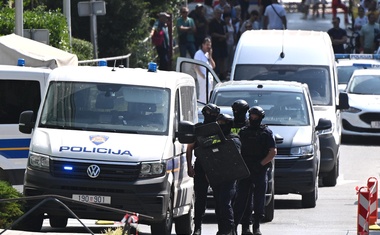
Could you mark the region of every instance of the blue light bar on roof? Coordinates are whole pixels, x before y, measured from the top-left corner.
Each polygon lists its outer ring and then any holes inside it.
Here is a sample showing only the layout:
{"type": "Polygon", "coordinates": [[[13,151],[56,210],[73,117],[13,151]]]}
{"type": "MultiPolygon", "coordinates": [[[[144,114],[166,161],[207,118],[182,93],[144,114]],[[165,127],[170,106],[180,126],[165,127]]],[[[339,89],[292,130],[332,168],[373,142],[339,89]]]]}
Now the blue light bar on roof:
{"type": "Polygon", "coordinates": [[[353,63],[352,65],[355,67],[368,68],[373,67],[373,64],[359,63],[353,63]]]}
{"type": "Polygon", "coordinates": [[[380,54],[335,54],[335,59],[375,59],[379,60],[380,58],[380,54]]]}

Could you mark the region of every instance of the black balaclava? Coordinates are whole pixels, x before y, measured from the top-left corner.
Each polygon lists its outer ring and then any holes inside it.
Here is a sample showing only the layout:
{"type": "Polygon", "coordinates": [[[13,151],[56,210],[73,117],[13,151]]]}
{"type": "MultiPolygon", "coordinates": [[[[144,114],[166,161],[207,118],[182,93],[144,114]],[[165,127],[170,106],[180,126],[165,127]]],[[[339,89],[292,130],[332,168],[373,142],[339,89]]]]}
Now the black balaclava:
{"type": "Polygon", "coordinates": [[[262,119],[260,118],[253,120],[250,118],[249,121],[251,127],[255,129],[258,129],[260,127],[262,119]]]}

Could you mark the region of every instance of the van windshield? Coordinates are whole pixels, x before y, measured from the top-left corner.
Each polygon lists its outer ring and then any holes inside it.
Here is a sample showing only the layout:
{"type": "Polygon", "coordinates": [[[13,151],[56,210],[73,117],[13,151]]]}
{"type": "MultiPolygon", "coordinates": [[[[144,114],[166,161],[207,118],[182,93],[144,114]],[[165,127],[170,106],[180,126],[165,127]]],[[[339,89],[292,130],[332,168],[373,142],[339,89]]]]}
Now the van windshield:
{"type": "Polygon", "coordinates": [[[52,82],[49,87],[39,123],[40,127],[65,129],[108,132],[127,133],[150,134],[163,135],[168,133],[168,128],[170,100],[170,93],[168,89],[152,87],[135,86],[119,84],[93,83],[69,82],[52,82]]]}
{"type": "Polygon", "coordinates": [[[307,84],[309,88],[313,104],[314,105],[332,105],[331,86],[329,70],[327,66],[316,66],[294,65],[274,65],[250,64],[248,65],[236,65],[235,71],[234,80],[272,80],[295,81],[307,84]]]}
{"type": "Polygon", "coordinates": [[[261,91],[243,90],[235,91],[228,91],[218,90],[216,94],[213,102],[220,107],[225,106],[229,106],[238,98],[247,101],[250,107],[255,106],[259,106],[263,108],[265,112],[265,118],[263,119],[263,123],[269,125],[303,126],[307,126],[310,125],[310,118],[307,103],[304,97],[303,93],[295,92],[269,91],[261,91]]]}

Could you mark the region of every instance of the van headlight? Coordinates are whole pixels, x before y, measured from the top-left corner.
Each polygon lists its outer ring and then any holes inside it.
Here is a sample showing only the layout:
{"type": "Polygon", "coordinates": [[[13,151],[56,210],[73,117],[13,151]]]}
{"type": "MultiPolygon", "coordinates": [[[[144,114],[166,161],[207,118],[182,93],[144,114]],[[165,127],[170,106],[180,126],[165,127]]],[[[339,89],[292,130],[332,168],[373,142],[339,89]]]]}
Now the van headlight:
{"type": "Polygon", "coordinates": [[[164,175],[165,173],[166,168],[166,164],[161,162],[151,163],[146,162],[141,164],[141,168],[139,177],[144,178],[154,177],[158,177],[164,175]]]}
{"type": "Polygon", "coordinates": [[[50,159],[49,156],[30,152],[29,157],[29,166],[35,169],[36,169],[49,172],[50,168],[50,162],[49,164],[50,159]]]}
{"type": "Polygon", "coordinates": [[[290,153],[291,155],[295,155],[307,157],[310,157],[314,155],[314,149],[313,145],[306,145],[308,146],[295,147],[291,148],[290,153]]]}

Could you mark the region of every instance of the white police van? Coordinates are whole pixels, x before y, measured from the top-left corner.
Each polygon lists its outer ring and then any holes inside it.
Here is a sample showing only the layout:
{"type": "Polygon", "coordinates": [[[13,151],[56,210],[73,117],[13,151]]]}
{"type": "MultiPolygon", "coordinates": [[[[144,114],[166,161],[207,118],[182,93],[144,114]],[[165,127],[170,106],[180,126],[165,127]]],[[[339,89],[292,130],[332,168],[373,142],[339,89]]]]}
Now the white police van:
{"type": "MultiPolygon", "coordinates": [[[[20,117],[20,130],[25,133],[33,132],[24,184],[24,195],[30,196],[54,194],[66,197],[77,201],[95,203],[125,211],[133,211],[153,218],[141,217],[139,222],[151,225],[152,234],[161,235],[170,235],[174,221],[177,234],[190,234],[193,221],[193,179],[187,175],[186,144],[193,142],[193,123],[197,123],[196,94],[194,79],[185,73],[158,71],[135,68],[86,67],[59,67],[50,73],[47,90],[34,124],[34,111],[24,111],[20,117]],[[188,131],[182,132],[187,127],[188,131]]],[[[44,213],[48,215],[51,227],[65,227],[70,214],[58,205],[48,205],[38,208],[23,226],[29,230],[41,230],[44,213]]],[[[102,210],[84,205],[68,204],[76,215],[82,218],[120,221],[124,215],[106,210],[102,210]]],[[[26,206],[30,209],[38,202],[31,202],[26,206]]]]}
{"type": "Polygon", "coordinates": [[[4,65],[0,65],[0,126],[1,130],[0,137],[0,180],[7,181],[13,185],[22,185],[28,154],[30,141],[30,134],[21,133],[18,128],[19,118],[21,112],[25,110],[32,110],[37,113],[46,85],[48,76],[52,69],[40,68],[24,67],[21,59],[20,66],[4,65]]]}

